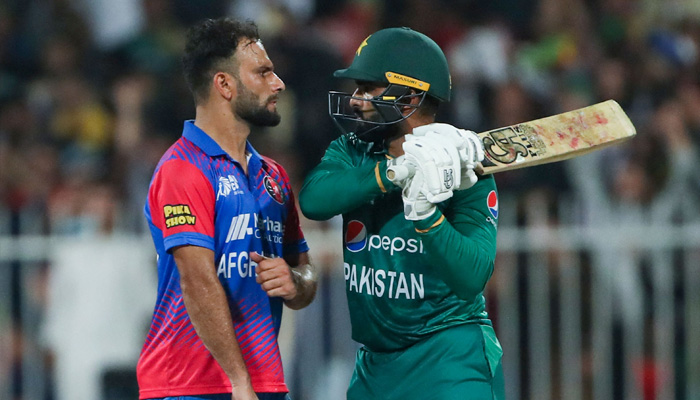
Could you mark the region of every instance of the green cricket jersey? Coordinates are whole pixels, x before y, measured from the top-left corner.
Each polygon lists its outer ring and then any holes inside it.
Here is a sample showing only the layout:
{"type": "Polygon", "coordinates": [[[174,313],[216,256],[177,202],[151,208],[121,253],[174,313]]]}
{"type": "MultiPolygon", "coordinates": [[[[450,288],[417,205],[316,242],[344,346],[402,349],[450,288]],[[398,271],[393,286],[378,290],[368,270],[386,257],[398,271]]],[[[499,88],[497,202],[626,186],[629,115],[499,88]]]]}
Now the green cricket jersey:
{"type": "Polygon", "coordinates": [[[299,195],[301,210],[309,219],[324,220],[342,213],[344,241],[344,268],[353,339],[374,351],[392,351],[405,348],[438,331],[466,323],[489,324],[482,292],[493,271],[496,248],[498,205],[495,182],[491,176],[483,177],[469,190],[455,191],[452,198],[440,204],[434,215],[422,221],[409,221],[404,218],[401,190],[385,177],[388,157],[385,151],[374,151],[364,142],[352,142],[343,136],[330,144],[321,162],[307,177],[299,195]]]}

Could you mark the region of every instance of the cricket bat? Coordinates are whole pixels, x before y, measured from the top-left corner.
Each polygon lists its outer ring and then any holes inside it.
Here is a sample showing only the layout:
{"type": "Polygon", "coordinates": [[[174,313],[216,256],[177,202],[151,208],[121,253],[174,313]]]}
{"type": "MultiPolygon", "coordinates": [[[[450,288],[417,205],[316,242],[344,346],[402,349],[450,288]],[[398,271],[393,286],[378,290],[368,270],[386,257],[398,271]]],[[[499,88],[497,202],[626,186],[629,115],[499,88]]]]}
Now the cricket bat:
{"type": "MultiPolygon", "coordinates": [[[[632,138],[636,133],[634,126],[617,102],[613,100],[608,100],[587,107],[523,123],[479,133],[485,150],[485,158],[475,170],[480,175],[489,174],[554,162],[568,159],[610,146],[632,138]]],[[[393,181],[402,180],[413,174],[412,170],[402,165],[388,168],[387,177],[393,181]]]]}

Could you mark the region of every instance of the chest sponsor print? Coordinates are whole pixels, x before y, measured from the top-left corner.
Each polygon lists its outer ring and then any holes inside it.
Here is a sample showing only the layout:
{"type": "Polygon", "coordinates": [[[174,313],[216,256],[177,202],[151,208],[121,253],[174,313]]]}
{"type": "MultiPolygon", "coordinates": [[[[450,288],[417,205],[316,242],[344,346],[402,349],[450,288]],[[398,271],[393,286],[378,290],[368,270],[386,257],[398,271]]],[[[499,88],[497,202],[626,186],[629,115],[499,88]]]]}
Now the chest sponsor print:
{"type": "Polygon", "coordinates": [[[345,238],[345,244],[347,249],[352,252],[358,252],[364,249],[366,245],[367,241],[367,231],[365,225],[361,222],[356,220],[352,220],[348,222],[345,238]]]}
{"type": "Polygon", "coordinates": [[[347,223],[347,228],[344,239],[347,250],[354,252],[359,252],[366,249],[369,251],[387,251],[392,256],[397,253],[403,252],[412,253],[424,253],[422,241],[416,238],[406,238],[395,236],[377,235],[379,234],[368,235],[366,227],[362,222],[356,220],[352,220],[347,223]]]}
{"type": "Polygon", "coordinates": [[[377,269],[363,265],[359,266],[355,264],[344,263],[344,277],[347,284],[346,289],[350,292],[365,294],[381,298],[395,299],[399,299],[403,298],[408,300],[417,299],[423,299],[425,296],[425,287],[423,274],[417,273],[377,269]]]}

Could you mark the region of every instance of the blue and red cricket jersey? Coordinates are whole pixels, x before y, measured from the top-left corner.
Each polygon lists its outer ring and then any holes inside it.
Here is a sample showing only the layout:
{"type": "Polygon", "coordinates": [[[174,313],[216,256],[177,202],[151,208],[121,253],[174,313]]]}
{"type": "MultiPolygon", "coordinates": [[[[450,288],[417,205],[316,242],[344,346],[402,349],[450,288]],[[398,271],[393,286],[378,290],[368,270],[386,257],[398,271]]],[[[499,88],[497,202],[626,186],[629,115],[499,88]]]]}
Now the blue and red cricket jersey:
{"type": "Polygon", "coordinates": [[[280,257],[309,251],[300,226],[293,193],[286,173],[281,166],[269,158],[260,156],[248,143],[248,176],[243,172],[239,163],[228,156],[217,143],[191,121],[186,121],[182,136],[164,155],[157,166],[150,185],[145,211],[158,256],[158,292],[153,318],[137,367],[141,399],[174,396],[232,392],[229,379],[197,335],[184,306],[178,271],[170,250],[174,247],[184,245],[199,246],[214,250],[217,274],[228,297],[236,334],[255,392],[287,392],[277,340],[281,319],[283,302],[281,298],[270,298],[255,280],[255,264],[248,255],[254,251],[269,257],[280,257]]]}

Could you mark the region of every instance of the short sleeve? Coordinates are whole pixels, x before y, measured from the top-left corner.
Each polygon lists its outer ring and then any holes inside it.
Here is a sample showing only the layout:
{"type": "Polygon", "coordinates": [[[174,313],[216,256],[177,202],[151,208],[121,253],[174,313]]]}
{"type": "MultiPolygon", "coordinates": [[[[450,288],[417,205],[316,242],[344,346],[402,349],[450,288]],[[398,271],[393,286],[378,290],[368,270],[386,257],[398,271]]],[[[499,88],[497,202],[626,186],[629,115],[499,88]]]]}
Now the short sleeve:
{"type": "Polygon", "coordinates": [[[184,160],[174,159],[164,162],[155,175],[149,191],[149,205],[154,225],[162,231],[165,250],[168,251],[174,247],[184,245],[193,245],[208,248],[214,251],[214,221],[215,199],[213,186],[201,170],[194,165],[184,160]]]}
{"type": "Polygon", "coordinates": [[[283,243],[284,241],[284,248],[283,250],[285,254],[295,254],[308,252],[309,248],[302,231],[294,194],[290,187],[289,198],[287,205],[287,217],[285,223],[283,243]]]}

